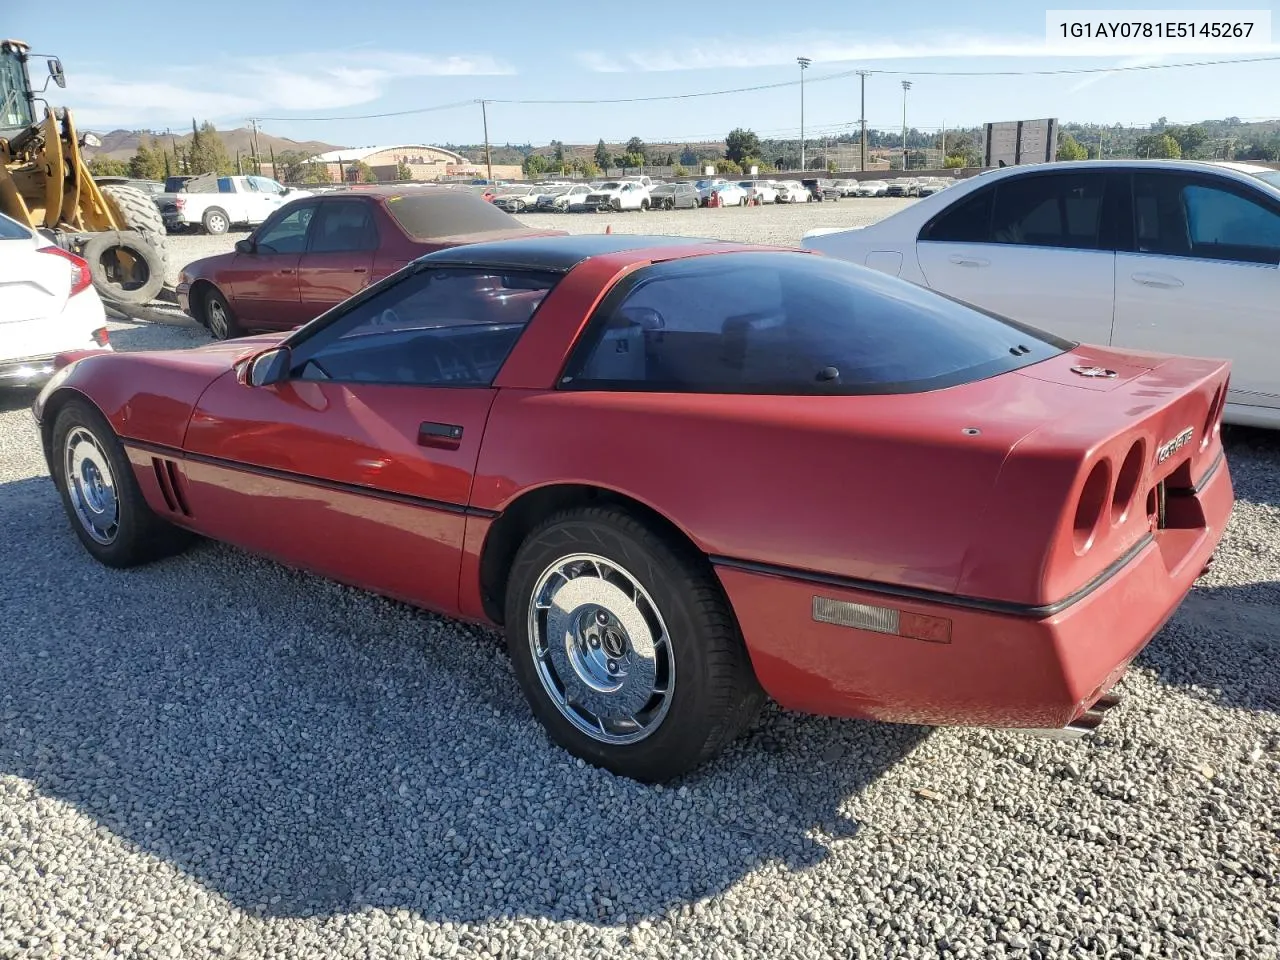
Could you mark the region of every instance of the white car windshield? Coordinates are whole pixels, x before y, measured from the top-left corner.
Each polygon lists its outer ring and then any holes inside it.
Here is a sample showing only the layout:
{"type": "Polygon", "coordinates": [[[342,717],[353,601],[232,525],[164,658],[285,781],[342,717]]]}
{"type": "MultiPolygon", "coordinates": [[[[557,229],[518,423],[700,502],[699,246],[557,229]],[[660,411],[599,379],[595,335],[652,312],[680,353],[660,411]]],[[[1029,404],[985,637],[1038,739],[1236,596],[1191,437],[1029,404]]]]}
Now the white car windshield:
{"type": "Polygon", "coordinates": [[[600,189],[605,190],[613,190],[622,188],[622,182],[614,182],[607,182],[603,184],[600,189]]]}

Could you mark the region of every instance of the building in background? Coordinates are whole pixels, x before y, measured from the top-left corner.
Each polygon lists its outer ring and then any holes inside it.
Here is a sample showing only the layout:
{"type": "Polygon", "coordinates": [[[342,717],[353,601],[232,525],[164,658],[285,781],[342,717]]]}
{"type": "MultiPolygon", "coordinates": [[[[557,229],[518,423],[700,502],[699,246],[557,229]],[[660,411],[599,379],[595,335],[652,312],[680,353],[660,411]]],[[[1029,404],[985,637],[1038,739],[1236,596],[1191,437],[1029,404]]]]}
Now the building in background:
{"type": "MultiPolygon", "coordinates": [[[[483,177],[487,175],[486,164],[471,161],[457,153],[437,146],[417,144],[407,145],[374,146],[342,149],[324,153],[312,158],[311,162],[326,164],[334,181],[350,181],[357,178],[352,168],[360,162],[371,168],[379,181],[396,181],[402,179],[399,175],[401,165],[407,168],[412,180],[431,181],[462,177],[483,177]]],[[[493,165],[494,178],[520,177],[520,167],[515,165],[493,165]]]]}

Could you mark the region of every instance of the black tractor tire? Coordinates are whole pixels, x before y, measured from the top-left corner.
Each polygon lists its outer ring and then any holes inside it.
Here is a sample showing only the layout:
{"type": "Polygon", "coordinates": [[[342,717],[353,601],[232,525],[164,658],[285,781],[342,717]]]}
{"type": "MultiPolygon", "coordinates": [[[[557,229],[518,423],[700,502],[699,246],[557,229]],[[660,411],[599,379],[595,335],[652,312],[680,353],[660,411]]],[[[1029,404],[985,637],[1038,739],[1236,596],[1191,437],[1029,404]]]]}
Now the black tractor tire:
{"type": "MultiPolygon", "coordinates": [[[[711,568],[692,548],[673,541],[632,512],[613,505],[572,508],[549,517],[530,532],[518,550],[511,570],[505,605],[506,634],[516,676],[534,714],[556,744],[589,763],[643,782],[664,782],[685,773],[711,759],[748,727],[765,700],[732,610],[711,568]],[[550,608],[537,602],[534,591],[551,570],[584,554],[598,556],[638,582],[666,629],[665,655],[671,658],[665,684],[671,701],[648,734],[635,741],[613,744],[583,731],[566,714],[567,685],[559,700],[548,690],[548,670],[556,670],[557,654],[549,650],[540,657],[533,652],[539,637],[530,628],[530,612],[540,625],[550,608]]],[[[646,693],[644,684],[631,691],[618,691],[623,700],[603,705],[638,714],[624,699],[646,693]]],[[[636,646],[621,654],[633,671],[649,653],[636,646]]],[[[659,656],[655,641],[652,655],[655,665],[659,656]]],[[[582,684],[570,675],[566,683],[582,684]]],[[[553,629],[547,623],[534,629],[553,629]]]]}
{"type": "Polygon", "coordinates": [[[230,216],[219,207],[209,207],[202,216],[202,227],[207,234],[216,236],[225,234],[229,231],[231,224],[230,216]]]}
{"type": "Polygon", "coordinates": [[[168,232],[157,204],[148,195],[137,189],[126,185],[108,184],[99,187],[122,229],[139,233],[150,242],[159,254],[163,267],[162,273],[167,275],[168,259],[167,242],[168,232]]]}
{"type": "Polygon", "coordinates": [[[215,340],[228,340],[244,336],[246,333],[225,297],[215,287],[207,286],[200,297],[199,320],[215,340]]]}
{"type": "Polygon", "coordinates": [[[81,249],[81,256],[89,263],[93,285],[104,302],[126,305],[140,305],[151,302],[162,289],[165,281],[165,266],[163,258],[152,243],[141,234],[131,231],[94,233],[81,249]],[[122,265],[114,260],[111,253],[119,248],[136,261],[126,275],[122,265]]]}
{"type": "MultiPolygon", "coordinates": [[[[110,567],[126,568],[159,560],[181,551],[192,539],[191,533],[168,522],[154,512],[144,498],[131,464],[110,424],[98,409],[84,399],[70,399],[60,410],[53,424],[51,450],[52,472],[71,526],[87,551],[100,562],[110,567]],[[91,511],[88,505],[96,500],[100,507],[105,499],[100,494],[85,497],[86,484],[82,476],[68,477],[68,449],[82,444],[97,448],[92,458],[106,467],[108,486],[115,495],[105,498],[108,511],[91,511]],[[95,538],[89,531],[90,522],[82,518],[81,510],[108,528],[111,536],[95,538]],[[107,527],[112,506],[114,510],[114,524],[107,527]]],[[[98,477],[105,471],[95,470],[98,477]]]]}

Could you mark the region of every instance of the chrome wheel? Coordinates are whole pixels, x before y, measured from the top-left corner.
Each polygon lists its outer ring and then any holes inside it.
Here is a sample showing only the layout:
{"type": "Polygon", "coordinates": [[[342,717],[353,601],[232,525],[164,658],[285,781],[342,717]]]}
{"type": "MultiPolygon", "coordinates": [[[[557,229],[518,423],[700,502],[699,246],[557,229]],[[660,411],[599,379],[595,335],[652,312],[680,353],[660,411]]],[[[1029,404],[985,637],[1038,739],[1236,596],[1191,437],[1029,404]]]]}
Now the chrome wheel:
{"type": "Polygon", "coordinates": [[[528,637],[534,665],[542,687],[561,714],[587,736],[607,744],[629,744],[641,741],[659,728],[670,707],[675,680],[675,665],[668,630],[653,600],[636,578],[618,564],[595,554],[574,554],[557,560],[543,571],[534,584],[528,615],[528,637]]]}
{"type": "Polygon", "coordinates": [[[119,528],[119,503],[114,478],[105,451],[91,432],[83,427],[76,427],[67,436],[64,449],[65,478],[70,499],[77,518],[88,535],[99,544],[108,545],[114,542],[119,528]]]}
{"type": "Polygon", "coordinates": [[[205,312],[209,330],[216,339],[223,340],[228,338],[229,330],[229,320],[225,304],[218,298],[211,295],[206,299],[205,312]]]}

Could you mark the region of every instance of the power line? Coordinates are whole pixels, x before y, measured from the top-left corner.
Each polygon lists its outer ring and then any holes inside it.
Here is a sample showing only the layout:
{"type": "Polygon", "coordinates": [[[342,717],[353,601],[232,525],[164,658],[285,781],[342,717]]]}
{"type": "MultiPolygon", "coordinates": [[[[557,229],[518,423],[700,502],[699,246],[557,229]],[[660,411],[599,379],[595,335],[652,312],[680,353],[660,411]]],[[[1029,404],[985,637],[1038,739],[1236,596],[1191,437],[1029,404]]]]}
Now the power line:
{"type": "MultiPolygon", "coordinates": [[[[1280,55],[1256,57],[1128,66],[1008,71],[953,71],[854,69],[824,75],[805,80],[807,84],[826,82],[856,76],[861,72],[891,76],[993,77],[1075,75],[1143,71],[1280,61],[1280,55]]],[[[676,94],[618,98],[526,99],[482,98],[490,104],[532,106],[537,105],[611,105],[653,102],[668,102],[747,93],[798,86],[800,81],[791,80],[736,88],[676,94]]],[[[441,105],[391,112],[360,115],[306,117],[258,117],[250,119],[284,122],[345,121],[388,118],[456,109],[481,104],[481,97],[441,105]]]]}

